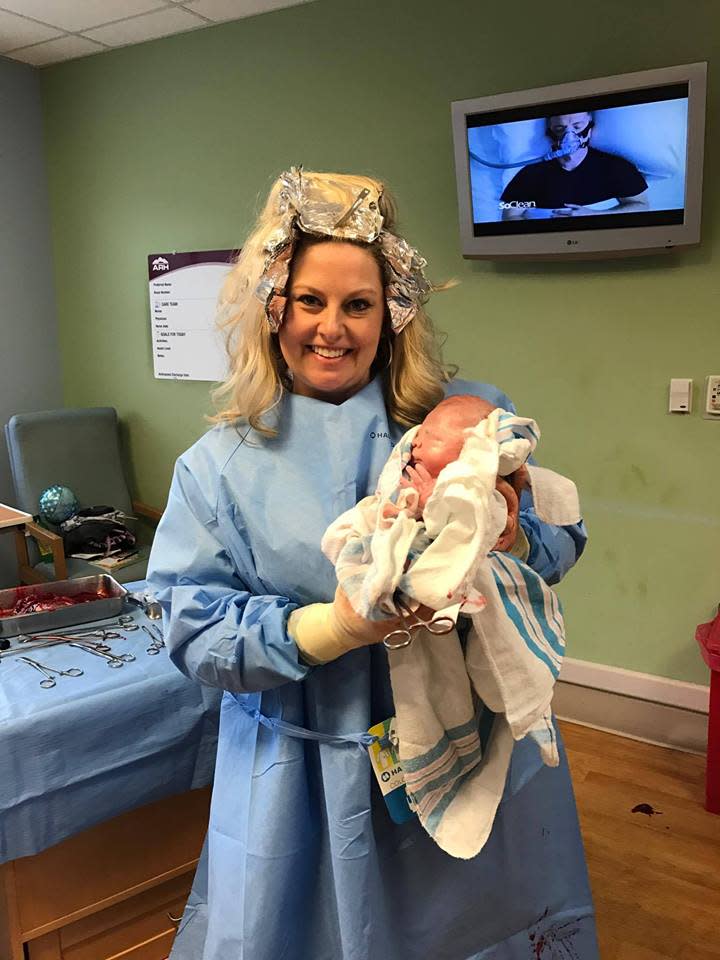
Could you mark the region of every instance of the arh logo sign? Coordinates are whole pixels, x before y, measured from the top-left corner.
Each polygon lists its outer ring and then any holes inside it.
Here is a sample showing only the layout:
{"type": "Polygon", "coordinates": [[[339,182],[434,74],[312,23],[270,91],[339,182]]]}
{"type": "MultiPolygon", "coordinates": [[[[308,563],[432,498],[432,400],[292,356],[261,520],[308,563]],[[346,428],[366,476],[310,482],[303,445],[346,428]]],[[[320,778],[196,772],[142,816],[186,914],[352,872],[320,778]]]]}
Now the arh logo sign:
{"type": "Polygon", "coordinates": [[[165,271],[169,270],[169,262],[163,257],[160,256],[155,258],[152,262],[152,272],[165,271]]]}

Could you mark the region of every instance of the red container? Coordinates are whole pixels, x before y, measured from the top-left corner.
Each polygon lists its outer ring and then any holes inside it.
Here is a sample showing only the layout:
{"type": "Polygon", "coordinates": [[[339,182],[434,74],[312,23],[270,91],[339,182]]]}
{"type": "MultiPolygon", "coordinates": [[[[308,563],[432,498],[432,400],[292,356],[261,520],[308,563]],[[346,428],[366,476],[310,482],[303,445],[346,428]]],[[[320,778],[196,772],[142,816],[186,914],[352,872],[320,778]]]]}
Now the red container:
{"type": "Polygon", "coordinates": [[[710,813],[720,814],[720,611],[713,620],[697,627],[695,636],[704,660],[711,672],[710,697],[708,724],[708,738],[706,780],[706,808],[710,813]]]}

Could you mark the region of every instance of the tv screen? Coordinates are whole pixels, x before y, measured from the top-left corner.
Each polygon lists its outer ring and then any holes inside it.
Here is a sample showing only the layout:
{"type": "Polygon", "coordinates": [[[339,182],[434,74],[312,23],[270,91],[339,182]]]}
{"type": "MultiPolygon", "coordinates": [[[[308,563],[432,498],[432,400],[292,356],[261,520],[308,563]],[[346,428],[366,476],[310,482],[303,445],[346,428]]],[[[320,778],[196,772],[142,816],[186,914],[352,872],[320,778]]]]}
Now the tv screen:
{"type": "Polygon", "coordinates": [[[456,103],[453,108],[463,249],[465,256],[520,256],[647,251],[698,242],[702,169],[705,64],[690,65],[456,103]]]}

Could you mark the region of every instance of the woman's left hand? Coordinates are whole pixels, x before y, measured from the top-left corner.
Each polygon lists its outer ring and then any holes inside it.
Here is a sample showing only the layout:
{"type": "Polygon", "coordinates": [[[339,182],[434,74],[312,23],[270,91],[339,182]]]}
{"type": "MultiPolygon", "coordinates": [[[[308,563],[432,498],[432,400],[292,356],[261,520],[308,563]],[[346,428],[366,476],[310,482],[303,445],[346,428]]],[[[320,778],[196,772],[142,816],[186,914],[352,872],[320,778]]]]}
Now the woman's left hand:
{"type": "Polygon", "coordinates": [[[519,520],[519,497],[514,486],[504,478],[498,477],[496,481],[496,489],[505,499],[507,506],[507,520],[505,528],[493,548],[494,551],[505,552],[510,551],[515,543],[518,532],[519,520]]]}

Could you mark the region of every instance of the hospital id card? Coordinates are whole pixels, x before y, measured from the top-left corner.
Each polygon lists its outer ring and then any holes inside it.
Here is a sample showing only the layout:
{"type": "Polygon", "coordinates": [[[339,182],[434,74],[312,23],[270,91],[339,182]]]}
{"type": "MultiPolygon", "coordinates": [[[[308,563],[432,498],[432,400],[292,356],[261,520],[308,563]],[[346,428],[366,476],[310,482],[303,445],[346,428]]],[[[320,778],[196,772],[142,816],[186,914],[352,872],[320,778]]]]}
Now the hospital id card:
{"type": "Polygon", "coordinates": [[[394,723],[395,718],[392,717],[370,728],[368,732],[379,739],[368,748],[370,760],[391,818],[397,824],[408,822],[415,814],[410,807],[405,789],[404,776],[395,746],[394,723]]]}

